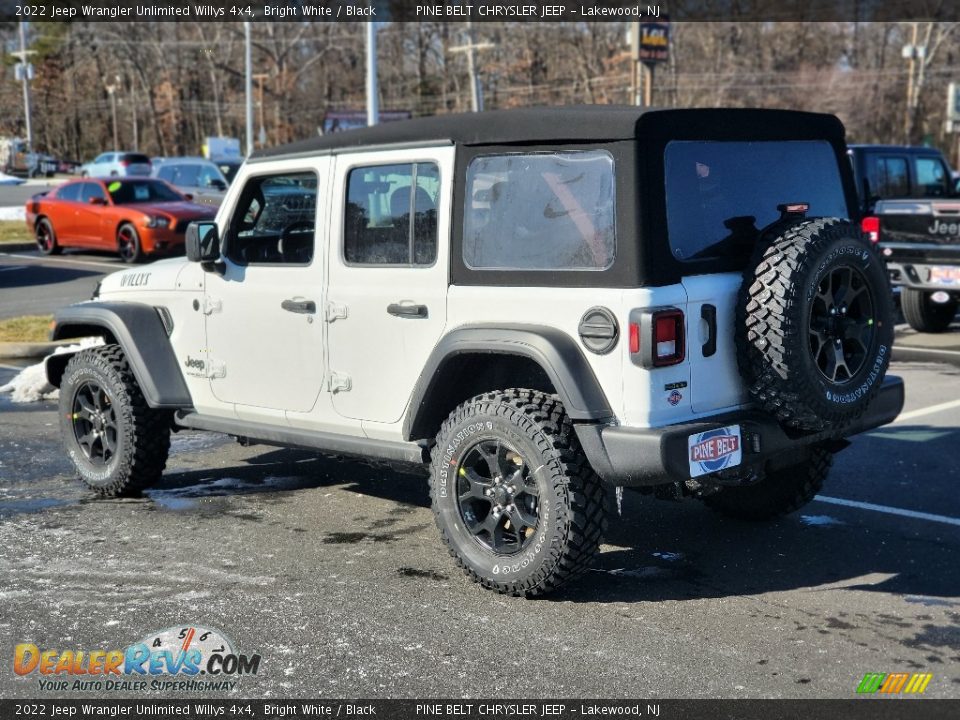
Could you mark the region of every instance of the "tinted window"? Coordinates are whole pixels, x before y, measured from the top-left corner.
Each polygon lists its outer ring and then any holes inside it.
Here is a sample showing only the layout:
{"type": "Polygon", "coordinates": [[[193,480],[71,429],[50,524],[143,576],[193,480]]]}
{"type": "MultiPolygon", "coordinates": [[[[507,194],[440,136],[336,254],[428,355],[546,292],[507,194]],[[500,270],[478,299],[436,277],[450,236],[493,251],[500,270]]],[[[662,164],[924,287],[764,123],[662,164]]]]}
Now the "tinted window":
{"type": "Polygon", "coordinates": [[[157,173],[157,177],[168,182],[174,183],[176,175],[176,166],[166,165],[162,165],[157,173]]]}
{"type": "Polygon", "coordinates": [[[79,201],[80,197],[81,185],[86,183],[72,183],[63,186],[57,190],[56,197],[59,199],[71,201],[79,201]]]}
{"type": "Polygon", "coordinates": [[[198,173],[197,186],[202,187],[215,187],[226,188],[226,180],[215,166],[201,165],[196,168],[198,168],[198,173]]]}
{"type": "Polygon", "coordinates": [[[868,178],[870,189],[870,194],[875,197],[886,198],[908,197],[910,193],[908,167],[906,158],[899,156],[885,156],[871,155],[868,160],[868,178]]]}
{"type": "Polygon", "coordinates": [[[436,165],[429,163],[417,163],[358,168],[352,169],[348,176],[344,228],[344,257],[347,263],[375,265],[432,265],[436,258],[437,242],[437,208],[440,185],[439,171],[436,165]]]}
{"type": "Polygon", "coordinates": [[[94,161],[96,163],[100,163],[109,162],[113,160],[114,154],[112,153],[104,153],[97,157],[94,161]]]}
{"type": "Polygon", "coordinates": [[[109,182],[107,187],[114,204],[131,204],[149,202],[159,202],[184,201],[183,197],[163,182],[156,180],[142,179],[144,180],[118,180],[109,182]]]}
{"type": "Polygon", "coordinates": [[[294,173],[250,178],[245,185],[231,222],[230,235],[227,245],[227,256],[240,264],[259,263],[282,263],[309,264],[313,258],[316,217],[317,179],[313,173],[294,173]]]}
{"type": "Polygon", "coordinates": [[[80,202],[89,203],[92,198],[98,198],[106,200],[106,195],[99,183],[87,182],[81,184],[80,202]]]}
{"type": "Polygon", "coordinates": [[[944,197],[949,195],[949,186],[944,165],[938,157],[915,157],[915,168],[917,188],[915,193],[917,197],[944,197]]]}
{"type": "Polygon", "coordinates": [[[174,183],[181,186],[188,187],[195,187],[199,185],[198,178],[199,178],[200,166],[196,164],[181,164],[176,167],[176,173],[174,183]]]}
{"type": "Polygon", "coordinates": [[[665,156],[666,204],[669,241],[675,258],[683,261],[734,255],[747,258],[755,245],[759,231],[779,218],[778,205],[794,202],[809,203],[808,217],[847,217],[848,213],[836,156],[830,144],[824,141],[764,142],[722,142],[674,141],[667,145],[665,156]]]}
{"type": "Polygon", "coordinates": [[[122,160],[124,160],[131,164],[150,164],[150,158],[144,154],[127,153],[122,156],[122,160]]]}
{"type": "Polygon", "coordinates": [[[604,151],[519,154],[477,157],[468,166],[463,247],[464,263],[472,269],[531,270],[601,270],[611,266],[615,253],[615,202],[614,163],[611,155],[604,151]]]}

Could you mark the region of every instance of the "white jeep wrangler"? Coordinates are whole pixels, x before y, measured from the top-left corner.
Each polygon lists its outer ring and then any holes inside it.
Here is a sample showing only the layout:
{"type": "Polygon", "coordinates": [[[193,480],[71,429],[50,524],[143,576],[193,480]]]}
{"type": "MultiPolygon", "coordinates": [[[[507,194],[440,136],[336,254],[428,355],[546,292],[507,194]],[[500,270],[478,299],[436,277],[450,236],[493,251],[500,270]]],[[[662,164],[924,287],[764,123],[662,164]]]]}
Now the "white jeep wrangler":
{"type": "Polygon", "coordinates": [[[882,262],[861,236],[842,124],[833,116],[767,110],[664,110],[590,107],[509,111],[422,119],[317,138],[256,154],[242,167],[214,222],[194,223],[187,232],[187,258],[163,261],[106,277],[93,299],[58,312],[55,339],[101,335],[105,345],[47,361],[48,379],[60,389],[62,435],[68,453],[84,482],[101,495],[134,494],[161,479],[172,432],[184,427],[223,432],[239,439],[428,465],[436,524],[454,559],[475,581],[500,592],[536,596],[585,570],[601,543],[609,487],[630,486],[664,497],[695,496],[735,518],[762,519],[792,511],[815,497],[846,437],[892,421],[903,406],[903,382],[886,376],[893,334],[891,294],[882,262]]]}

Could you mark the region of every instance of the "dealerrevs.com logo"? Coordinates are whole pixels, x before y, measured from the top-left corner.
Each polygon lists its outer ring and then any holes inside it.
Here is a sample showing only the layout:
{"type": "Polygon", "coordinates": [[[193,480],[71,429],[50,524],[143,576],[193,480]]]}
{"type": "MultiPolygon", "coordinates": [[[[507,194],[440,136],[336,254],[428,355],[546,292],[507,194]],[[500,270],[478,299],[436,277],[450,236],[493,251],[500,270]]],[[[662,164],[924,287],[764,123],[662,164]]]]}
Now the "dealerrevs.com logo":
{"type": "Polygon", "coordinates": [[[149,635],[140,641],[122,649],[100,650],[42,648],[32,643],[22,643],[15,646],[13,668],[16,675],[23,677],[37,676],[40,691],[228,691],[236,688],[238,676],[258,674],[261,658],[259,654],[243,654],[236,651],[232,642],[221,631],[196,625],[172,627],[149,635]]]}

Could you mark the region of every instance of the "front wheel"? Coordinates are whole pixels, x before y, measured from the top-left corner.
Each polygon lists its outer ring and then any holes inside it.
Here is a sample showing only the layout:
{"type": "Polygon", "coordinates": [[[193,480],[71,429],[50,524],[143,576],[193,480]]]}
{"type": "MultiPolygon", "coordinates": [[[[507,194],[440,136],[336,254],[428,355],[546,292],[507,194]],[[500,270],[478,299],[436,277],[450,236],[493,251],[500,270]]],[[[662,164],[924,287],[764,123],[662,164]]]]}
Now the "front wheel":
{"type": "Polygon", "coordinates": [[[134,495],[158,481],[165,466],[170,446],[170,412],[149,408],[121,348],[117,345],[105,345],[79,352],[67,363],[61,383],[59,401],[61,434],[68,455],[85,485],[103,497],[134,495]]]}
{"type": "Polygon", "coordinates": [[[126,263],[131,264],[141,262],[144,258],[140,238],[136,229],[131,223],[125,223],[118,228],[117,241],[118,252],[122,260],[126,263]]]}
{"type": "Polygon", "coordinates": [[[558,398],[534,390],[512,389],[478,396],[459,405],[443,424],[438,435],[431,466],[431,495],[436,523],[453,558],[472,580],[500,593],[531,596],[544,594],[586,570],[596,556],[605,526],[604,488],[590,467],[577,440],[573,426],[558,398]]]}
{"type": "Polygon", "coordinates": [[[957,311],[957,300],[952,296],[944,303],[937,303],[932,300],[932,292],[918,290],[911,288],[901,288],[901,305],[904,316],[911,328],[919,332],[930,333],[942,333],[948,329],[957,311]]]}
{"type": "Polygon", "coordinates": [[[711,495],[705,496],[704,501],[707,506],[725,515],[739,520],[756,521],[770,520],[792,512],[811,502],[821,489],[832,465],[832,453],[823,448],[814,446],[800,463],[789,467],[767,472],[761,481],[755,484],[723,488],[711,495]]]}

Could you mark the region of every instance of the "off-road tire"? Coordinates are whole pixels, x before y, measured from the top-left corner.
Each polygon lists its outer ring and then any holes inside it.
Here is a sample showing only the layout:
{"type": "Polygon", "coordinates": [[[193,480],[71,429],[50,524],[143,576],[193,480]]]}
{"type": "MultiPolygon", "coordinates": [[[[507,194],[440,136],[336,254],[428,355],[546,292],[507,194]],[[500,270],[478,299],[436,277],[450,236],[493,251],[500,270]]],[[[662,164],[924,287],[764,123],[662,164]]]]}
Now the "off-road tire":
{"type": "Polygon", "coordinates": [[[882,261],[863,239],[860,231],[844,219],[826,218],[796,222],[767,243],[761,243],[745,274],[738,298],[736,332],[738,366],[753,399],[785,427],[812,430],[836,430],[860,417],[880,388],[889,363],[893,334],[892,296],[882,261]],[[818,314],[823,305],[821,281],[851,269],[868,292],[872,318],[862,320],[869,338],[854,371],[840,382],[830,380],[816,363],[820,353],[813,348],[811,319],[816,304],[818,314]]]}
{"type": "Polygon", "coordinates": [[[35,238],[39,252],[45,255],[56,255],[62,253],[62,248],[58,243],[52,224],[48,218],[42,217],[37,222],[35,228],[35,238]]]}
{"type": "Polygon", "coordinates": [[[799,464],[769,472],[756,484],[724,488],[704,498],[705,505],[726,516],[745,521],[759,521],[770,520],[794,512],[808,503],[819,493],[832,465],[833,454],[822,447],[812,447],[806,460],[799,464]]]}
{"type": "Polygon", "coordinates": [[[120,257],[125,263],[132,264],[139,263],[143,261],[145,257],[140,236],[135,226],[131,223],[123,223],[118,227],[117,234],[117,250],[120,257]]]}
{"type": "Polygon", "coordinates": [[[587,570],[595,558],[605,529],[606,492],[602,484],[586,460],[569,417],[558,397],[529,389],[510,389],[479,395],[459,405],[441,426],[432,456],[430,488],[434,516],[442,538],[454,560],[472,580],[499,593],[531,597],[547,593],[587,570]],[[500,441],[516,449],[538,489],[538,522],[527,547],[514,554],[496,553],[471,534],[463,517],[458,491],[461,462],[484,443],[500,441]]]}
{"type": "Polygon", "coordinates": [[[947,330],[951,324],[957,312],[957,301],[952,297],[947,303],[939,304],[931,300],[931,292],[908,288],[901,288],[901,306],[904,316],[910,327],[919,332],[928,333],[941,333],[947,330]]]}
{"type": "Polygon", "coordinates": [[[68,362],[61,381],[59,402],[61,433],[67,453],[84,483],[101,497],[132,496],[159,481],[165,466],[170,446],[171,413],[149,407],[120,346],[104,345],[80,351],[68,362]],[[99,465],[87,458],[77,438],[75,404],[77,393],[90,384],[101,388],[109,401],[116,429],[116,448],[109,459],[99,465]]]}

